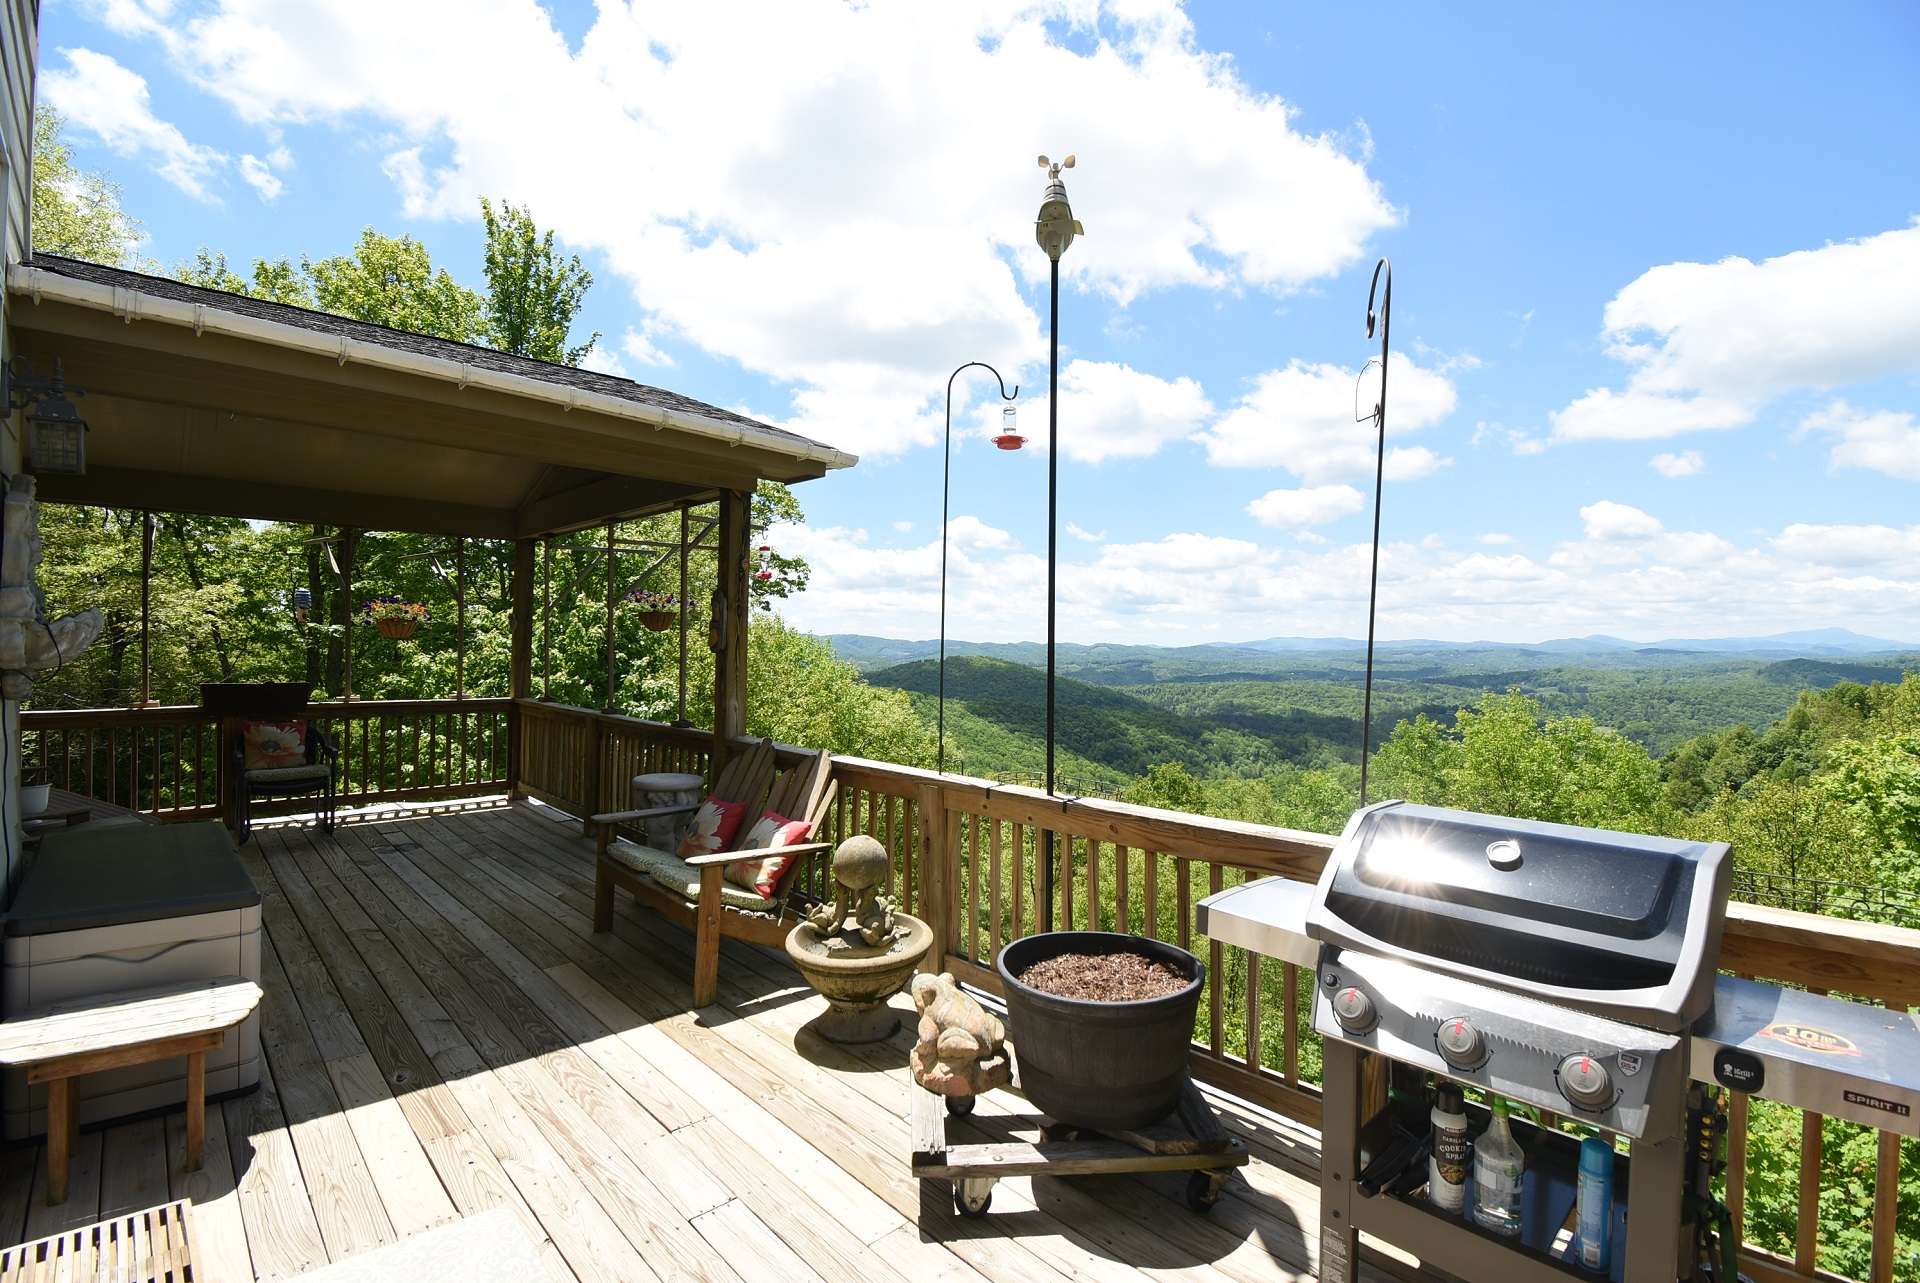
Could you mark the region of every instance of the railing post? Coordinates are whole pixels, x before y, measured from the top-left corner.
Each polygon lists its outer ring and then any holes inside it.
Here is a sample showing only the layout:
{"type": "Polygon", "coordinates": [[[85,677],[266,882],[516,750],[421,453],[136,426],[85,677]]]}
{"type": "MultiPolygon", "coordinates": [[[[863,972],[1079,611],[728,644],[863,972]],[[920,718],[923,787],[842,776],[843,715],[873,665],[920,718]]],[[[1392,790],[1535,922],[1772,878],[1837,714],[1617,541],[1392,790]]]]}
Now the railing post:
{"type": "Polygon", "coordinates": [[[923,963],[923,970],[936,975],[944,971],[947,948],[952,938],[958,814],[946,810],[943,791],[938,783],[923,783],[917,787],[918,841],[921,858],[921,909],[932,931],[933,943],[923,963]]]}
{"type": "Polygon", "coordinates": [[[601,810],[602,776],[602,760],[605,745],[606,731],[603,719],[596,715],[591,722],[584,782],[583,813],[581,817],[583,837],[594,836],[590,817],[601,810]]]}

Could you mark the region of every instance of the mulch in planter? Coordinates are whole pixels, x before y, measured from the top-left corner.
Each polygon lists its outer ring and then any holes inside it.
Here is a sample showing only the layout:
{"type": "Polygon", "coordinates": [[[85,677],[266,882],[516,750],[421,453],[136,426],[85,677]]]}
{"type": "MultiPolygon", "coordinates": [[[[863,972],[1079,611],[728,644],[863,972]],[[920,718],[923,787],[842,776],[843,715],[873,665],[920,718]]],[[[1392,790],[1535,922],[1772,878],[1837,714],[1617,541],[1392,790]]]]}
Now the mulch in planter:
{"type": "Polygon", "coordinates": [[[1132,1001],[1159,997],[1178,992],[1190,983],[1189,979],[1166,964],[1132,951],[1102,954],[1067,953],[1038,962],[1017,977],[1026,985],[1056,996],[1087,1001],[1132,1001]]]}

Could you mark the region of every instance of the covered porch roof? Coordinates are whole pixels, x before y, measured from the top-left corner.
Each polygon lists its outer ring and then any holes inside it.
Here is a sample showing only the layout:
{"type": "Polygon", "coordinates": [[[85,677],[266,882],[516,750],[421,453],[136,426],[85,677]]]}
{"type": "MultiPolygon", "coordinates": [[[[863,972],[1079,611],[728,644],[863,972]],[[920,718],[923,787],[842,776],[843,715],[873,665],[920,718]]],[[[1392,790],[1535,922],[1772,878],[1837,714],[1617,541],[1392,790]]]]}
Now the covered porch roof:
{"type": "Polygon", "coordinates": [[[855,463],[854,456],[744,416],[637,382],[58,256],[42,255],[7,270],[14,349],[40,370],[58,359],[91,427],[85,475],[40,477],[39,496],[49,501],[493,538],[529,538],[658,512],[750,489],[760,478],[797,483],[855,463]]]}

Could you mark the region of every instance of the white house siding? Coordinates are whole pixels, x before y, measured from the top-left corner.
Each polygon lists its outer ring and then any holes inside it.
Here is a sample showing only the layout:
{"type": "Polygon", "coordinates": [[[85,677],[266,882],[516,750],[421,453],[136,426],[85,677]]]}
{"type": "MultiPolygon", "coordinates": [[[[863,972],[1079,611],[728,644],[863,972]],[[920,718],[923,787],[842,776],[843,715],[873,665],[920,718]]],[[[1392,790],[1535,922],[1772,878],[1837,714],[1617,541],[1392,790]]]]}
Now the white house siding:
{"type": "MultiPolygon", "coordinates": [[[[4,164],[5,216],[0,225],[0,269],[30,255],[30,168],[32,148],[32,120],[37,44],[38,0],[0,0],[0,79],[4,80],[4,111],[0,113],[0,164],[4,164]]],[[[4,881],[0,888],[0,903],[10,902],[20,859],[19,786],[20,739],[17,702],[0,700],[0,745],[4,745],[8,760],[0,766],[0,856],[4,856],[4,881]]],[[[21,454],[17,416],[8,416],[0,440],[0,472],[10,477],[21,468],[21,454]]],[[[6,289],[0,285],[0,363],[13,358],[6,289]]]]}

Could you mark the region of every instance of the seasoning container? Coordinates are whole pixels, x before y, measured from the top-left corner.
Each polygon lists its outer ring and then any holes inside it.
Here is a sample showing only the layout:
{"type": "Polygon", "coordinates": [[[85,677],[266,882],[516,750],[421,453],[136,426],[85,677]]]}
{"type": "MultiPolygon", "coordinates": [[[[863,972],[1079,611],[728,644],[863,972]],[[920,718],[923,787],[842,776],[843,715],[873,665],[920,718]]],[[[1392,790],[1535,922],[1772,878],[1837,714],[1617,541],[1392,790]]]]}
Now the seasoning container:
{"type": "Polygon", "coordinates": [[[1467,1118],[1460,1087],[1443,1081],[1435,1091],[1435,1102],[1430,1114],[1431,1132],[1429,1163],[1428,1198],[1435,1206],[1450,1213],[1462,1213],[1465,1205],[1465,1187],[1471,1155],[1467,1118]]]}
{"type": "Polygon", "coordinates": [[[1474,1221],[1483,1228],[1503,1236],[1517,1237],[1522,1230],[1521,1208],[1525,1155],[1513,1137],[1508,1119],[1509,1106],[1504,1098],[1495,1095],[1491,1100],[1492,1122],[1473,1146],[1474,1200],[1474,1221]]]}
{"type": "Polygon", "coordinates": [[[1612,1146],[1600,1137],[1589,1137],[1580,1145],[1576,1197],[1577,1212],[1575,1258],[1584,1269],[1605,1274],[1610,1268],[1609,1250],[1612,1218],[1615,1152],[1612,1146]]]}

